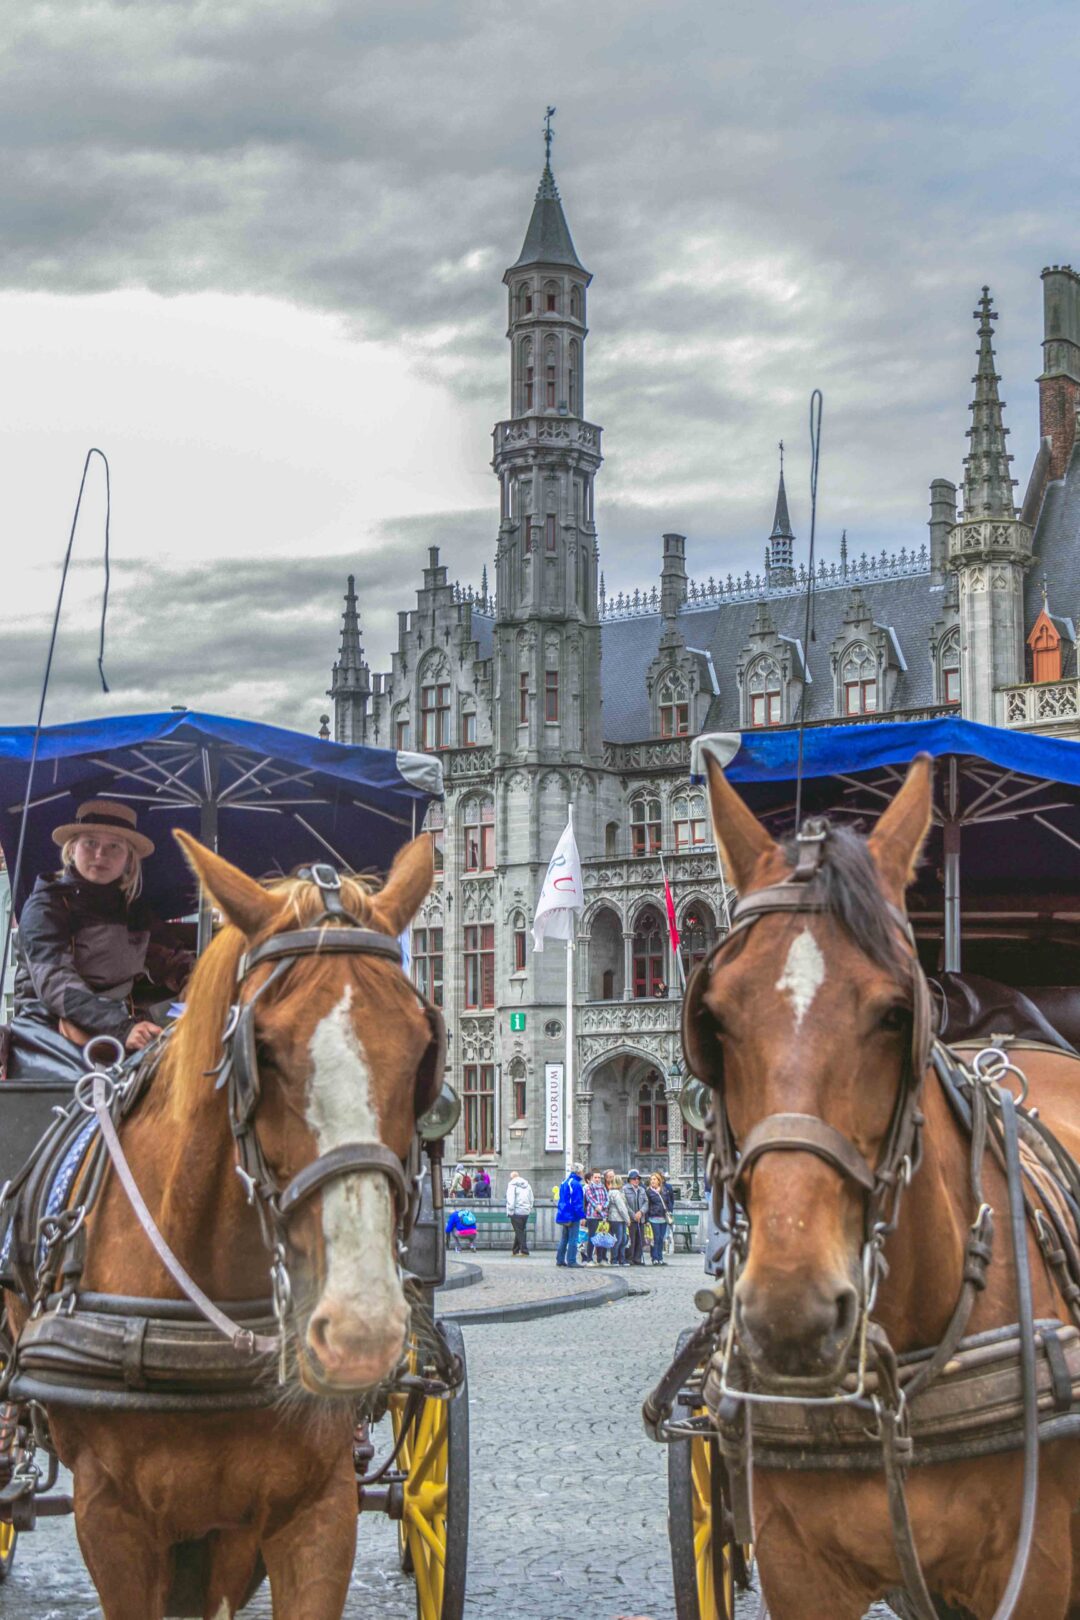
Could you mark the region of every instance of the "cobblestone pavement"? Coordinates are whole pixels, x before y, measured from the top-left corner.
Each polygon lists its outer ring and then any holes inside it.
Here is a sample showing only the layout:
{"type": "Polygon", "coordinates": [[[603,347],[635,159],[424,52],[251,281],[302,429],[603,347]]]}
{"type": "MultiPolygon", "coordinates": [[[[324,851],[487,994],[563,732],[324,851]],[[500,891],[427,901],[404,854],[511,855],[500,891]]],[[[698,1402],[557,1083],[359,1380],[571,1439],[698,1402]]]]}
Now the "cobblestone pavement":
{"type": "Polygon", "coordinates": [[[642,1274],[637,1268],[610,1268],[606,1265],[591,1267],[576,1266],[559,1268],[554,1263],[552,1251],[535,1251],[526,1259],[511,1259],[508,1255],[485,1252],[475,1257],[484,1275],[479,1282],[461,1290],[452,1290],[443,1300],[445,1311],[453,1314],[466,1326],[468,1312],[509,1305],[533,1304],[574,1293],[588,1293],[605,1286],[613,1278],[626,1278],[642,1274]]]}
{"type": "MultiPolygon", "coordinates": [[[[664,1269],[631,1269],[632,1295],[597,1309],[530,1322],[464,1325],[471,1386],[472,1500],[467,1620],[612,1620],[620,1614],[674,1620],[666,1524],[666,1461],[664,1449],[647,1440],[640,1419],[640,1402],[666,1364],[679,1331],[696,1320],[691,1294],[701,1270],[697,1256],[677,1257],[664,1269]]],[[[69,1520],[51,1520],[20,1541],[11,1578],[0,1590],[0,1620],[101,1620],[69,1520]]],[[[395,1527],[377,1515],[364,1515],[346,1620],[415,1620],[412,1585],[398,1571],[395,1527]]],[[[264,1588],[244,1613],[252,1620],[271,1620],[269,1594],[264,1588]]],[[[485,1253],[480,1262],[493,1272],[511,1265],[485,1253]]],[[[551,1254],[539,1254],[529,1266],[554,1271],[551,1254]]],[[[446,1297],[461,1304],[479,1294],[479,1286],[446,1297]]],[[[756,1597],[740,1611],[741,1620],[756,1620],[756,1597]]]]}

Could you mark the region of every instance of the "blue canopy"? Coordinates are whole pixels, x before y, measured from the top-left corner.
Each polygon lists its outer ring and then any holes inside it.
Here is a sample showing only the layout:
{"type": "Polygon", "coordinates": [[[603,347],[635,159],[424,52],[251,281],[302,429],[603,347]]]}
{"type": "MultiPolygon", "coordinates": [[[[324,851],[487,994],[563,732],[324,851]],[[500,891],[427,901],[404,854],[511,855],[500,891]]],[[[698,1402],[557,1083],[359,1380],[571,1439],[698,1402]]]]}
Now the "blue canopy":
{"type": "MultiPolygon", "coordinates": [[[[1080,943],[1080,742],[976,724],[959,718],[946,717],[924,721],[807,727],[804,734],[802,812],[871,825],[899,788],[910,760],[925,752],[935,760],[934,822],[909,904],[914,921],[922,920],[927,936],[944,933],[946,966],[959,967],[961,932],[1042,942],[1047,951],[1080,943]]],[[[703,751],[713,751],[748,803],[777,836],[793,831],[799,739],[797,730],[761,730],[696,739],[691,757],[694,780],[703,780],[703,751]]]]}
{"type": "MultiPolygon", "coordinates": [[[[324,859],[351,870],[386,870],[398,848],[419,829],[430,800],[442,794],[442,767],[434,756],[331,743],[279,727],[190,711],[115,717],[46,728],[41,735],[29,811],[17,910],[40,872],[55,870],[59,861],[51,830],[73,820],[76,807],[86,798],[107,797],[130,803],[157,849],[144,868],[144,891],[160,913],[176,916],[195,909],[195,883],[169,830],[182,826],[254,876],[285,872],[302,863],[324,859]]],[[[13,868],[25,803],[33,727],[0,728],[0,841],[9,869],[13,868]]]]}

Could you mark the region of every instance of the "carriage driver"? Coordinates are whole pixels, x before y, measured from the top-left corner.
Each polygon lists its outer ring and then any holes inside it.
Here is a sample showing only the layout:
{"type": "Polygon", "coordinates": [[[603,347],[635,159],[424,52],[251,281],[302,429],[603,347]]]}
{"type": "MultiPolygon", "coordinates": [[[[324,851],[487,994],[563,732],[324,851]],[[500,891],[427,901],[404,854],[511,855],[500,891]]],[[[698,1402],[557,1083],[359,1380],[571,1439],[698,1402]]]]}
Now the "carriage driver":
{"type": "Polygon", "coordinates": [[[39,876],[19,920],[12,1033],[14,1062],[37,1073],[42,1064],[74,1076],[85,1068],[78,1050],[92,1036],[106,1034],[117,1038],[129,1053],[142,1049],[160,1032],[158,1024],[135,1010],[131,997],[136,980],[143,976],[172,993],[180,991],[194,964],[194,954],[182,949],[140,899],[143,860],[154,852],[154,843],[137,829],[135,811],[126,804],[100,799],[80,804],[74,822],[57,828],[51,836],[62,852],[60,872],[39,876]]]}

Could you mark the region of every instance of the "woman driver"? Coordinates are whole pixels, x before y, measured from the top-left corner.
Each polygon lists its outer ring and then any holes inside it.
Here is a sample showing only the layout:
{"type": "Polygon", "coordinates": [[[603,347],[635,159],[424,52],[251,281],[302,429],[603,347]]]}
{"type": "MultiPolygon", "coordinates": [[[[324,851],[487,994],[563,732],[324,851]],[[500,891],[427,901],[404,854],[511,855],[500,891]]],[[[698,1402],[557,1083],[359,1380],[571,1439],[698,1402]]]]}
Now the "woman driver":
{"type": "Polygon", "coordinates": [[[79,806],[74,823],[57,828],[51,836],[63,853],[60,873],[40,876],[19,917],[13,1034],[17,1046],[45,1051],[55,1060],[68,1061],[75,1057],[68,1042],[80,1046],[95,1035],[112,1035],[130,1052],[142,1049],[160,1032],[158,1025],[134,1011],[130,996],[140,975],[176,993],[182,988],[195,959],[190,952],[176,949],[167,932],[140,899],[143,859],[153,853],[154,843],[137,830],[135,811],[123,803],[93,799],[79,806]]]}

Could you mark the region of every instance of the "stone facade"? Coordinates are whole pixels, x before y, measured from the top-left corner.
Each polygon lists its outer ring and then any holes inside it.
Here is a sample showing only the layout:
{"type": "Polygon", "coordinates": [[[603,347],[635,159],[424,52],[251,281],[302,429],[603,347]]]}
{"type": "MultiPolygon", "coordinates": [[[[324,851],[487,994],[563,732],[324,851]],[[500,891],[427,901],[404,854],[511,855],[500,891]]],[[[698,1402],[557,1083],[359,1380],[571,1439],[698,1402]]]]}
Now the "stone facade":
{"type": "Polygon", "coordinates": [[[914,535],[896,556],[850,557],[846,534],[838,562],[821,563],[815,582],[816,638],[802,646],[806,583],[782,475],[763,576],[689,577],[685,535],[663,535],[658,586],[608,598],[601,570],[593,500],[603,434],[585,415],[586,306],[591,278],[577,257],[550,166],[545,165],[521,255],[507,271],[510,413],[494,427],[492,463],[499,489],[493,592],[456,585],[433,547],[412,608],[401,612],[390,670],[372,673],[363,656],[355,581],[349,578],[340,652],[331,680],[336,740],[440,753],[447,792],[426,823],[437,850],[438,880],[414,926],[414,976],[446,1009],[451,1076],[466,1109],[450,1153],[470,1163],[520,1169],[543,1191],[562,1177],[562,1154],[545,1151],[545,1066],[565,1058],[565,956],[560,942],[533,954],[531,918],[548,860],[572,805],[587,892],[575,950],[575,1140],[578,1156],[603,1167],[664,1166],[689,1190],[694,1152],[678,1111],[680,978],[724,930],[729,900],[710,838],[704,793],[689,784],[689,740],[696,732],[794,724],[803,705],[810,724],[960,713],[992,723],[1080,733],[1080,687],[1073,650],[1056,684],[1031,685],[1024,639],[1038,612],[1032,579],[1052,569],[1049,593],[1080,609],[1080,467],[1074,454],[1076,397],[1080,387],[1080,279],[1069,269],[1044,272],[1047,333],[1040,390],[1044,438],[1022,511],[1015,510],[992,345],[993,312],[986,289],[976,314],[980,345],[962,506],[948,478],[930,485],[929,545],[914,535]],[[682,940],[681,964],[669,946],[664,880],[669,881],[682,940]]]}

